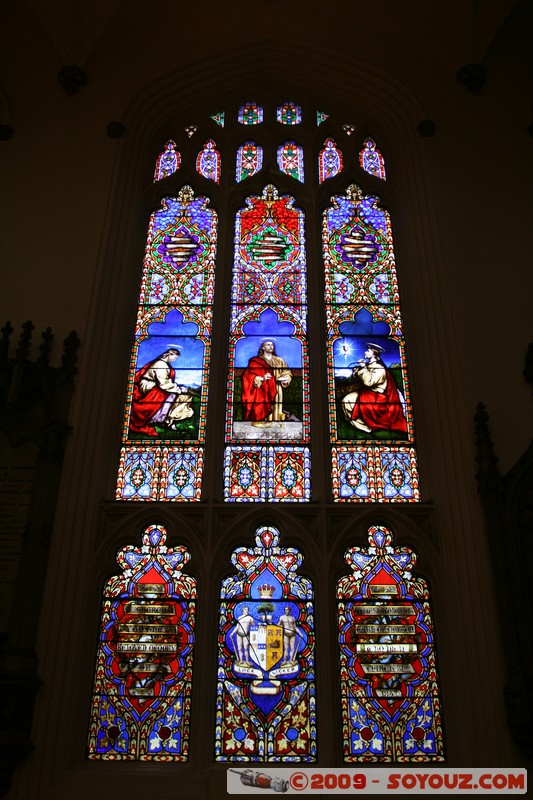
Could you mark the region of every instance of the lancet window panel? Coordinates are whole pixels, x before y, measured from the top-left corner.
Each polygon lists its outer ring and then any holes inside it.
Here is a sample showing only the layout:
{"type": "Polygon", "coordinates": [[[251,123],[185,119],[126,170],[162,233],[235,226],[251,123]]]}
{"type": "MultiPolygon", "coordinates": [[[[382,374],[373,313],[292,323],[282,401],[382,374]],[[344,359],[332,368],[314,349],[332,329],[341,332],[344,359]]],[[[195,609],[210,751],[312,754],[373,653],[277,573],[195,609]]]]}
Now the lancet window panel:
{"type": "Polygon", "coordinates": [[[248,142],[238,147],[236,159],[236,181],[239,182],[254,175],[262,169],[263,159],[263,148],[253,142],[248,142]]]}
{"type": "Polygon", "coordinates": [[[360,166],[368,173],[383,180],[386,180],[385,162],[383,157],[374,140],[368,137],[365,141],[359,156],[360,166]]]}
{"type": "Polygon", "coordinates": [[[157,159],[154,177],[154,182],[158,181],[171,175],[179,169],[181,162],[181,156],[173,140],[169,140],[165,145],[165,147],[157,159]]]}
{"type": "Polygon", "coordinates": [[[206,197],[195,197],[191,187],[184,187],[175,198],[167,197],[162,201],[160,209],[150,216],[128,386],[116,498],[126,500],[196,501],[200,499],[205,433],[217,232],[217,216],[206,197]]]}
{"type": "Polygon", "coordinates": [[[379,204],[378,198],[364,195],[359,187],[351,185],[344,196],[335,196],[323,216],[323,249],[325,270],[329,407],[332,450],[332,488],[334,499],[339,502],[414,502],[420,499],[414,435],[414,426],[408,379],[390,216],[379,204]]]}
{"type": "Polygon", "coordinates": [[[318,160],[319,168],[319,183],[323,183],[324,181],[337,175],[343,169],[343,156],[333,139],[329,138],[324,142],[324,148],[320,151],[318,160]]]}
{"type": "Polygon", "coordinates": [[[304,182],[304,161],[303,148],[292,141],[288,141],[278,147],[277,154],[277,161],[280,171],[286,174],[302,183],[304,182]]]}
{"type": "Polygon", "coordinates": [[[276,528],[264,526],[256,531],[254,548],[239,547],[232,555],[232,562],[237,572],[223,581],[220,594],[220,617],[218,641],[218,674],[215,742],[215,758],[219,761],[311,762],[316,760],[316,704],[315,700],[313,588],[311,582],[298,574],[303,558],[297,549],[280,547],[280,534],[276,528]]]}
{"type": "Polygon", "coordinates": [[[236,214],[229,353],[229,373],[224,490],[226,500],[250,501],[263,500],[296,502],[309,499],[310,489],[308,356],[307,347],[307,303],[304,216],[302,211],[295,208],[293,198],[280,195],[274,186],[268,184],[261,195],[248,198],[246,207],[236,214]]]}
{"type": "Polygon", "coordinates": [[[202,149],[198,154],[196,164],[196,168],[198,173],[208,180],[212,180],[217,183],[220,183],[221,167],[221,153],[217,150],[215,141],[209,138],[205,143],[202,149]]]}
{"type": "Polygon", "coordinates": [[[162,526],[152,525],[145,530],[141,547],[127,546],[116,555],[122,573],[112,577],[105,586],[101,617],[100,637],[92,702],[88,750],[88,758],[116,761],[186,761],[188,757],[194,635],[196,586],[195,579],[181,572],[191,556],[183,546],[171,547],[166,546],[166,531],[162,526]]]}
{"type": "Polygon", "coordinates": [[[441,762],[445,759],[440,697],[429,592],[425,579],[413,575],[418,556],[408,547],[392,547],[392,532],[384,526],[372,526],[368,533],[369,548],[351,547],[344,556],[352,572],[340,580],[337,586],[343,744],[343,754],[345,762],[441,762]]]}

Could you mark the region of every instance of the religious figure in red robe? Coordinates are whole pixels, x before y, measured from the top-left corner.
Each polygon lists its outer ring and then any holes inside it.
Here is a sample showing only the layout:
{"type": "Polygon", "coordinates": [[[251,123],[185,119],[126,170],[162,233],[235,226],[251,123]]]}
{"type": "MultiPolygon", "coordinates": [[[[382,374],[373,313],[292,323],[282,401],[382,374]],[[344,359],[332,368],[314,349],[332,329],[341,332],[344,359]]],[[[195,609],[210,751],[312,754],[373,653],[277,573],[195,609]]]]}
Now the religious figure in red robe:
{"type": "Polygon", "coordinates": [[[392,374],[381,359],[382,348],[378,345],[369,343],[365,352],[365,359],[360,361],[353,371],[353,377],[360,385],[359,389],[346,395],[342,401],[343,412],[347,420],[357,429],[367,433],[377,430],[385,430],[407,432],[407,423],[401,398],[392,374]]]}
{"type": "Polygon", "coordinates": [[[178,348],[169,346],[166,351],[137,371],[134,378],[134,384],[130,417],[130,431],[154,437],[159,435],[154,426],[156,422],[171,429],[176,429],[176,423],[180,420],[191,417],[194,413],[191,407],[192,395],[188,392],[187,387],[181,386],[174,382],[175,370],[169,365],[181,355],[178,348]]]}
{"type": "Polygon", "coordinates": [[[280,357],[276,355],[274,342],[268,340],[262,343],[257,356],[251,357],[242,377],[242,403],[244,419],[251,422],[276,421],[284,421],[287,413],[283,411],[283,389],[289,385],[292,379],[292,374],[285,361],[280,357]]]}

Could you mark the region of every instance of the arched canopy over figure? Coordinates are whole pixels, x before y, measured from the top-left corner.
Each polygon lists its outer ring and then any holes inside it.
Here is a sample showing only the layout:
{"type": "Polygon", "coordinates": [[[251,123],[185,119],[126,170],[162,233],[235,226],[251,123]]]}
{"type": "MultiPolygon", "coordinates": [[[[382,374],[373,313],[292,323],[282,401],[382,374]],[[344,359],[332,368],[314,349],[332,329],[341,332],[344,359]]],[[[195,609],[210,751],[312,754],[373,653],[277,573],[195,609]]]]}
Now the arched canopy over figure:
{"type": "Polygon", "coordinates": [[[352,376],[360,385],[359,389],[346,395],[342,401],[343,412],[347,420],[357,429],[369,434],[375,430],[389,430],[407,432],[407,423],[397,386],[390,371],[383,362],[381,356],[383,349],[380,345],[368,343],[364,356],[353,370],[352,376]]]}
{"type": "Polygon", "coordinates": [[[171,428],[180,420],[189,418],[194,414],[191,404],[193,398],[186,387],[174,383],[175,371],[170,364],[180,357],[179,348],[175,345],[169,345],[166,350],[155,359],[145,365],[136,372],[134,379],[134,385],[130,418],[130,431],[154,437],[158,435],[155,424],[171,428]]]}
{"type": "Polygon", "coordinates": [[[274,342],[270,339],[261,343],[257,356],[251,358],[243,374],[242,381],[242,400],[244,419],[248,421],[258,422],[265,421],[282,421],[286,418],[286,414],[283,410],[283,390],[288,387],[292,379],[292,374],[283,358],[276,355],[274,342]]]}

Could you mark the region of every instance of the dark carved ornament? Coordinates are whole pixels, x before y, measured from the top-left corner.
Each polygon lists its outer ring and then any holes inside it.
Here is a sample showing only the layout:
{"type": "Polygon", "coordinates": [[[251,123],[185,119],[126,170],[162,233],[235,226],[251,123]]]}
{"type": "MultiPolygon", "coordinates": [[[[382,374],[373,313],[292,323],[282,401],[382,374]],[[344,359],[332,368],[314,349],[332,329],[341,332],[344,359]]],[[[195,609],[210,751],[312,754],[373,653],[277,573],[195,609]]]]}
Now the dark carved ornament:
{"type": "Polygon", "coordinates": [[[121,122],[117,121],[110,121],[107,126],[107,134],[109,138],[116,139],[120,139],[125,134],[126,130],[125,126],[121,122]]]}
{"type": "Polygon", "coordinates": [[[77,65],[66,65],[58,72],[58,81],[68,96],[74,96],[79,90],[81,88],[87,84],[88,78],[87,74],[84,69],[83,69],[77,65]]]}
{"type": "MultiPolygon", "coordinates": [[[[533,754],[533,640],[529,634],[533,615],[533,599],[530,588],[533,584],[533,440],[521,457],[505,476],[500,474],[489,427],[489,417],[485,407],[481,402],[477,407],[475,419],[478,472],[478,488],[486,513],[486,524],[499,603],[502,610],[500,622],[505,652],[508,679],[503,690],[508,723],[516,743],[529,759],[533,754]]],[[[524,374],[528,382],[533,383],[533,344],[529,344],[524,374]]]]}
{"type": "Polygon", "coordinates": [[[420,136],[425,137],[431,137],[435,135],[436,129],[436,125],[434,121],[430,119],[425,119],[420,121],[417,125],[417,130],[420,136]]]}
{"type": "MultiPolygon", "coordinates": [[[[0,505],[3,509],[2,544],[8,544],[7,552],[16,551],[16,558],[5,563],[7,601],[2,612],[0,633],[0,797],[8,791],[16,764],[32,751],[31,730],[35,698],[40,684],[35,646],[36,631],[46,571],[47,559],[65,443],[70,430],[67,417],[73,390],[79,339],[74,331],[64,340],[60,366],[50,366],[54,338],[50,327],[42,333],[36,359],[30,360],[34,325],[29,321],[23,324],[14,354],[10,355],[11,323],[7,322],[0,330],[0,430],[3,486],[0,495],[0,505]],[[9,510],[15,500],[24,516],[22,523],[9,510]]],[[[0,548],[0,558],[5,556],[4,548],[0,548]]]]}
{"type": "Polygon", "coordinates": [[[481,90],[486,81],[486,69],[482,64],[476,63],[470,63],[462,67],[457,73],[457,79],[461,85],[462,85],[473,94],[478,94],[481,90]]]}

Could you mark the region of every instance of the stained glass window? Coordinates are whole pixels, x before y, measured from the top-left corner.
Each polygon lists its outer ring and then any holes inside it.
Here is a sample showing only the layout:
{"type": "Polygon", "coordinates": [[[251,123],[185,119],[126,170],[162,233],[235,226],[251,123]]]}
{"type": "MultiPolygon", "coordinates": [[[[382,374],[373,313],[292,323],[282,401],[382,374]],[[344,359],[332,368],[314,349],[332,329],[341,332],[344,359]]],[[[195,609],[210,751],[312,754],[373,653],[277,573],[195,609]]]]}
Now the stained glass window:
{"type": "Polygon", "coordinates": [[[383,180],[386,180],[385,165],[384,160],[373,139],[367,138],[365,141],[359,157],[361,166],[366,172],[383,180]]]}
{"type": "Polygon", "coordinates": [[[292,102],[286,102],[277,108],[277,121],[287,125],[291,125],[300,124],[302,120],[301,108],[292,102]]]}
{"type": "Polygon", "coordinates": [[[239,109],[238,116],[238,122],[245,125],[251,125],[260,124],[263,120],[263,109],[254,102],[248,102],[239,109]]]}
{"type": "Polygon", "coordinates": [[[196,164],[197,172],[207,179],[212,180],[218,183],[220,179],[221,159],[220,153],[217,151],[215,142],[210,138],[205,143],[203,148],[198,155],[196,164]]]}
{"type": "Polygon", "coordinates": [[[306,264],[303,212],[293,207],[293,198],[279,195],[275,186],[267,185],[260,196],[249,197],[245,208],[236,213],[235,243],[230,331],[229,382],[224,487],[225,499],[236,501],[304,501],[310,497],[308,364],[306,330],[307,326],[306,264]]]}
{"type": "Polygon", "coordinates": [[[324,144],[324,149],[319,152],[319,184],[330,178],[335,176],[342,170],[343,164],[343,159],[342,152],[338,149],[334,139],[328,138],[324,144]]]}
{"type": "Polygon", "coordinates": [[[150,216],[124,422],[123,438],[116,497],[123,500],[187,501],[200,499],[206,414],[208,370],[210,349],[215,257],[217,237],[217,214],[208,207],[208,198],[194,196],[192,189],[186,185],[175,197],[164,198],[159,209],[150,216]]]}
{"type": "Polygon", "coordinates": [[[255,174],[261,170],[263,161],[263,150],[261,146],[257,145],[253,142],[247,142],[239,147],[237,151],[236,166],[236,180],[239,182],[255,174]]]}
{"type": "MultiPolygon", "coordinates": [[[[162,199],[149,221],[126,402],[116,500],[199,503],[203,489],[216,247],[233,248],[230,309],[219,296],[221,329],[229,323],[229,338],[223,378],[227,384],[224,437],[223,465],[223,498],[226,503],[306,503],[300,510],[312,520],[310,438],[310,359],[308,337],[306,224],[314,236],[320,199],[315,174],[304,188],[304,149],[294,141],[283,141],[278,123],[301,126],[301,108],[294,103],[274,104],[278,116],[255,130],[239,126],[263,123],[263,109],[252,101],[230,112],[234,122],[224,129],[225,111],[207,118],[206,127],[188,126],[190,161],[181,168],[219,185],[221,178],[221,155],[209,132],[224,138],[224,156],[235,157],[237,183],[229,194],[210,184],[214,197],[198,196],[189,185],[162,199]],[[296,180],[293,193],[260,179],[264,162],[270,173],[275,157],[280,171],[296,180]],[[240,196],[235,216],[226,209],[222,223],[224,243],[218,244],[218,214],[210,203],[231,209],[231,195],[240,196]]],[[[390,216],[378,199],[346,181],[322,214],[325,293],[313,305],[317,314],[324,308],[327,327],[327,374],[321,375],[320,348],[314,355],[316,387],[327,388],[331,455],[319,473],[331,470],[333,499],[338,503],[411,503],[420,500],[413,420],[390,216]]],[[[231,559],[236,572],[223,581],[220,594],[215,759],[227,762],[310,762],[316,759],[313,597],[311,582],[299,574],[303,556],[296,548],[281,548],[279,531],[267,525],[255,531],[255,546],[237,548],[231,559]]],[[[429,600],[425,583],[411,575],[417,557],[407,548],[393,549],[390,530],[373,526],[368,549],[351,548],[345,556],[353,573],[337,583],[341,671],[343,748],[346,761],[440,761],[443,748],[429,600]]],[[[112,760],[187,760],[195,595],[195,581],[181,573],[190,556],[184,547],[167,548],[165,528],[154,524],[145,530],[141,548],[127,547],[117,555],[123,574],[110,579],[105,591],[89,743],[90,757],[112,760]]],[[[308,157],[318,159],[320,184],[346,169],[337,141],[356,130],[317,111],[316,124],[328,123],[320,143],[308,157]]],[[[157,160],[155,181],[180,169],[180,156],[171,139],[157,160]]],[[[360,161],[366,171],[385,179],[384,162],[372,139],[367,139],[360,161]]],[[[220,481],[202,494],[208,509],[219,500],[220,481]]],[[[316,521],[316,543],[327,547],[320,521],[316,521]]],[[[317,489],[318,514],[329,497],[317,489]]],[[[314,109],[304,109],[308,126],[314,129],[314,109]]],[[[165,191],[165,184],[149,188],[152,197],[165,191]]]]}
{"type": "Polygon", "coordinates": [[[335,501],[411,502],[419,500],[419,494],[413,422],[409,391],[390,216],[379,204],[379,198],[363,195],[359,187],[351,185],[344,196],[333,197],[331,206],[325,210],[323,220],[323,245],[326,291],[326,312],[328,336],[328,367],[333,493],[335,501]]]}
{"type": "Polygon", "coordinates": [[[172,140],[168,140],[163,151],[158,157],[154,175],[154,182],[167,177],[174,173],[179,168],[181,161],[180,153],[177,151],[175,142],[172,140]]]}
{"type": "Polygon", "coordinates": [[[284,173],[303,183],[304,181],[304,171],[303,148],[292,141],[290,141],[278,147],[277,158],[278,167],[284,173]]]}
{"type": "Polygon", "coordinates": [[[117,554],[117,561],[123,572],[112,577],[105,586],[91,715],[88,754],[91,759],[124,760],[186,761],[188,754],[196,586],[195,580],[181,572],[191,556],[184,547],[166,547],[166,530],[158,524],[147,528],[142,538],[142,547],[127,546],[117,554]]]}
{"type": "Polygon", "coordinates": [[[297,549],[279,547],[279,533],[274,527],[260,527],[255,534],[256,548],[239,547],[232,555],[232,562],[237,571],[222,582],[218,648],[218,679],[215,744],[215,758],[220,761],[308,762],[316,760],[316,722],[315,715],[313,594],[311,582],[297,574],[303,559],[297,549]]]}
{"type": "MultiPolygon", "coordinates": [[[[280,198],[275,187],[266,187],[262,197],[250,197],[250,207],[237,213],[231,320],[230,373],[225,443],[224,498],[233,501],[304,501],[310,498],[310,482],[306,270],[303,214],[289,197],[280,198]],[[270,393],[262,376],[252,373],[265,358],[273,367],[270,393]],[[260,402],[259,382],[265,399],[260,402]]],[[[344,197],[336,197],[324,216],[325,302],[328,327],[328,374],[334,499],[341,502],[411,502],[419,499],[414,432],[389,215],[352,186],[344,197]]],[[[200,500],[206,413],[206,388],[214,278],[213,271],[217,219],[205,204],[203,214],[188,214],[184,204],[170,199],[172,209],[156,213],[149,233],[116,497],[122,500],[200,500]]],[[[236,182],[255,176],[263,166],[263,147],[249,140],[236,148],[236,182]]],[[[279,170],[304,183],[303,147],[289,140],[276,149],[279,170]]],[[[197,171],[206,179],[220,182],[221,156],[213,139],[207,139],[196,160],[197,171]]],[[[333,177],[343,169],[343,154],[330,136],[319,154],[319,183],[333,177]]],[[[384,161],[371,137],[367,139],[360,157],[365,169],[384,178],[384,161]]],[[[171,139],[158,159],[156,175],[162,177],[179,165],[180,155],[171,139]]],[[[301,107],[288,100],[276,106],[278,123],[300,124],[301,107]]],[[[251,100],[238,109],[238,121],[247,125],[263,122],[263,109],[251,100]]],[[[218,126],[224,126],[225,111],[210,115],[218,126]]],[[[317,110],[317,126],[330,116],[317,110]]],[[[351,135],[355,126],[343,124],[344,132],[351,135]]],[[[192,136],[198,126],[189,125],[186,132],[192,136]]]]}
{"type": "Polygon", "coordinates": [[[348,762],[424,762],[445,760],[433,631],[428,586],[422,578],[413,576],[417,555],[407,547],[393,548],[391,531],[381,525],[369,529],[369,549],[353,547],[345,553],[345,560],[353,572],[340,580],[337,587],[344,760],[348,762]]]}

